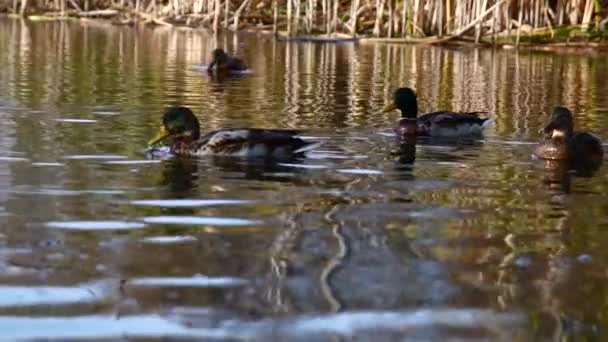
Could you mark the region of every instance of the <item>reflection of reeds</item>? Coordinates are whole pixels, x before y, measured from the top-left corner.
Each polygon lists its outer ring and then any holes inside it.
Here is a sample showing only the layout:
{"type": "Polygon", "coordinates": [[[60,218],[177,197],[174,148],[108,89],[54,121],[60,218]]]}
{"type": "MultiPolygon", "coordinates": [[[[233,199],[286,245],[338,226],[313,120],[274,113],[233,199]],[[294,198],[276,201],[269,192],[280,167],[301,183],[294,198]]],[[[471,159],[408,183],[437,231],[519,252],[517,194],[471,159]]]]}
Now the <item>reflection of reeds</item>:
{"type": "Polygon", "coordinates": [[[204,119],[206,129],[218,128],[230,120],[261,126],[330,127],[385,125],[395,116],[378,113],[397,86],[411,86],[418,92],[421,112],[439,109],[487,110],[497,121],[497,132],[502,135],[533,136],[546,117],[544,113],[556,105],[568,105],[577,115],[577,122],[583,127],[596,126],[591,110],[598,106],[599,96],[607,87],[602,77],[602,66],[594,55],[580,56],[483,50],[449,50],[433,47],[385,45],[315,44],[278,43],[272,39],[252,38],[255,43],[241,46],[235,37],[214,37],[203,32],[160,29],[103,27],[71,24],[67,22],[28,24],[18,21],[3,21],[0,37],[6,63],[1,75],[5,93],[27,106],[64,107],[74,106],[117,105],[124,109],[135,108],[146,111],[151,115],[122,117],[117,127],[156,127],[157,116],[164,106],[174,104],[191,105],[204,119]],[[214,47],[220,47],[243,56],[252,67],[256,75],[231,84],[217,83],[189,68],[194,64],[206,64],[214,47]]]}

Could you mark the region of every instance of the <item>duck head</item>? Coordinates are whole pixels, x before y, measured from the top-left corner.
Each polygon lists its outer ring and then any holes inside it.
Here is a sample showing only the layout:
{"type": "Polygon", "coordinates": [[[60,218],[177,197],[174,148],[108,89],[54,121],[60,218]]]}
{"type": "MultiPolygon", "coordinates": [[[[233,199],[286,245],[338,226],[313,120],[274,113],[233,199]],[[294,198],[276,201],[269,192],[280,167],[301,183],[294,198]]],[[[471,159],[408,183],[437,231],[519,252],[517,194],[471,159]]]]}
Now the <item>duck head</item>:
{"type": "Polygon", "coordinates": [[[185,107],[174,107],[167,110],[163,116],[163,121],[159,131],[155,137],[148,142],[148,145],[151,146],[162,142],[170,138],[174,141],[178,140],[186,143],[197,140],[200,136],[200,126],[197,118],[189,108],[185,107]]]}
{"type": "Polygon", "coordinates": [[[228,60],[228,56],[224,50],[220,48],[216,48],[212,53],[213,57],[213,62],[218,63],[223,63],[228,60]]]}
{"type": "Polygon", "coordinates": [[[396,109],[400,110],[403,118],[416,118],[418,113],[417,100],[415,92],[410,88],[399,88],[394,92],[393,99],[393,103],[389,104],[384,108],[383,112],[387,112],[392,111],[396,109]]]}
{"type": "Polygon", "coordinates": [[[567,108],[563,107],[555,107],[549,123],[543,129],[544,134],[549,137],[554,138],[569,138],[573,133],[573,121],[572,114],[567,108]]]}

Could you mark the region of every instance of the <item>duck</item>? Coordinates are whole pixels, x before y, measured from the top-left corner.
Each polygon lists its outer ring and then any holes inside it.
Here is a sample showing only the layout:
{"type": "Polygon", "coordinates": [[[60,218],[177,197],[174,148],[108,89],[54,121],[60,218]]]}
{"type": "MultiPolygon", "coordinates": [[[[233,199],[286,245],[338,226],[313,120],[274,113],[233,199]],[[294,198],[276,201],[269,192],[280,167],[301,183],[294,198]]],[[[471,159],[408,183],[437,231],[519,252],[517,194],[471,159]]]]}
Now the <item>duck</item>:
{"type": "Polygon", "coordinates": [[[533,153],[535,156],[546,160],[565,161],[569,161],[577,163],[592,164],[602,163],[603,157],[603,148],[601,140],[591,133],[574,131],[574,124],[572,112],[567,107],[555,107],[553,111],[549,122],[542,130],[545,136],[541,142],[536,147],[533,153]]]}
{"type": "Polygon", "coordinates": [[[221,48],[218,48],[212,51],[212,61],[209,65],[207,71],[212,74],[214,66],[217,72],[226,72],[243,71],[248,69],[245,63],[241,59],[236,57],[230,56],[221,48]]]}
{"type": "Polygon", "coordinates": [[[382,111],[385,113],[398,109],[401,113],[401,119],[396,123],[395,131],[400,137],[409,136],[416,136],[439,137],[453,138],[465,136],[480,135],[485,128],[489,126],[493,121],[488,118],[483,118],[479,116],[486,112],[460,112],[440,111],[424,114],[418,116],[418,107],[416,93],[411,88],[403,87],[394,91],[393,102],[387,105],[382,111]]]}
{"type": "Polygon", "coordinates": [[[164,113],[159,133],[147,143],[150,148],[167,141],[172,154],[186,156],[218,156],[280,158],[298,157],[320,145],[319,141],[305,140],[297,136],[302,132],[300,130],[284,129],[240,128],[214,130],[201,136],[199,120],[188,107],[179,106],[170,108],[164,113]]]}

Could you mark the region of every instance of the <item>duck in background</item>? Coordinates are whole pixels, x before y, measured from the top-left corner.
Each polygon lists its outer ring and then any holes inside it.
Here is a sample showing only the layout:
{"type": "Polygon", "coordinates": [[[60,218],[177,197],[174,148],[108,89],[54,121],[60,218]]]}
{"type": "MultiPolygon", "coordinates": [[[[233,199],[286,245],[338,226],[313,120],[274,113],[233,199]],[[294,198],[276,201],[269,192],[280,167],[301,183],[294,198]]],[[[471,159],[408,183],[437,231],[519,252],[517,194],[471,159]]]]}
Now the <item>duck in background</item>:
{"type": "Polygon", "coordinates": [[[311,141],[302,139],[296,136],[302,132],[298,130],[268,129],[244,128],[215,130],[201,136],[199,121],[190,109],[186,107],[175,107],[167,110],[163,116],[162,123],[159,133],[147,143],[151,147],[167,141],[173,154],[179,155],[202,156],[212,155],[219,156],[278,158],[285,158],[303,156],[305,152],[315,148],[321,144],[319,141],[311,141]]]}
{"type": "Polygon", "coordinates": [[[594,166],[601,164],[603,157],[603,148],[602,143],[599,138],[588,132],[578,132],[574,131],[574,127],[573,116],[570,110],[564,107],[556,107],[553,111],[550,121],[543,129],[545,137],[534,150],[534,155],[543,159],[559,161],[567,161],[581,166],[585,165],[594,166]]]}
{"type": "Polygon", "coordinates": [[[491,125],[492,121],[488,118],[483,118],[479,116],[482,112],[460,112],[440,111],[424,114],[418,116],[418,111],[417,98],[415,92],[410,88],[399,88],[394,93],[393,102],[385,107],[383,112],[388,112],[398,109],[401,113],[401,118],[397,123],[395,130],[400,137],[409,136],[423,136],[453,138],[475,135],[480,135],[485,128],[491,125]]]}
{"type": "Polygon", "coordinates": [[[248,69],[245,63],[241,59],[236,57],[230,56],[221,48],[216,48],[212,53],[212,61],[209,65],[207,69],[208,73],[212,74],[215,67],[216,73],[222,73],[239,72],[244,71],[248,69]]]}

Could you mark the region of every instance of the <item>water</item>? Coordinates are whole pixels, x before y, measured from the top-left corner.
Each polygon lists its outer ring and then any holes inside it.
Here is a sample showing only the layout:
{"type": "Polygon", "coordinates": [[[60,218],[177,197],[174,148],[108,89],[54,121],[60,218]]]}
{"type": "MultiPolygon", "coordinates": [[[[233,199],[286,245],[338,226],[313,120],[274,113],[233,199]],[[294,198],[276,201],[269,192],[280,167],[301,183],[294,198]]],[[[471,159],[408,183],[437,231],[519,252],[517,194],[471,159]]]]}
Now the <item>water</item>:
{"type": "Polygon", "coordinates": [[[594,173],[570,172],[530,159],[532,147],[553,105],[566,105],[576,113],[577,125],[608,140],[608,61],[604,55],[526,52],[463,48],[360,44],[290,44],[274,41],[268,34],[250,33],[217,37],[201,31],[120,27],[92,23],[0,21],[0,332],[2,341],[53,340],[61,341],[104,340],[304,340],[541,340],[608,336],[607,304],[608,178],[605,165],[594,173]],[[150,159],[144,152],[146,141],[156,132],[164,107],[178,104],[192,107],[207,129],[246,126],[308,129],[305,135],[326,141],[305,159],[272,163],[231,159],[150,159]],[[414,86],[418,91],[421,109],[487,110],[496,123],[483,140],[442,143],[424,142],[400,149],[389,129],[397,114],[380,113],[396,86],[414,86]],[[237,52],[251,64],[253,74],[217,81],[197,69],[217,46],[237,52]]]}

